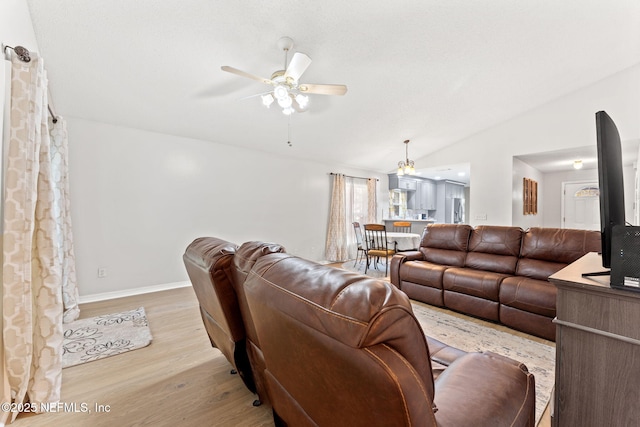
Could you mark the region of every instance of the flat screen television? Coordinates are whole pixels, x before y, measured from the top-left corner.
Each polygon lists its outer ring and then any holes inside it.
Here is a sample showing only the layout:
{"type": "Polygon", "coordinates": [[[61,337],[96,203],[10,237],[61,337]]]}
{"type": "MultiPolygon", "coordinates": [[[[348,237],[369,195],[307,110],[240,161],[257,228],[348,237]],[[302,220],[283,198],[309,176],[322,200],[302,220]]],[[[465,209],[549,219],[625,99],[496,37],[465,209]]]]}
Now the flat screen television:
{"type": "Polygon", "coordinates": [[[602,257],[602,264],[606,269],[611,267],[612,243],[612,228],[617,225],[625,226],[625,210],[622,155],[620,136],[614,121],[605,111],[598,111],[596,115],[597,148],[598,164],[599,193],[600,211],[602,257]]]}

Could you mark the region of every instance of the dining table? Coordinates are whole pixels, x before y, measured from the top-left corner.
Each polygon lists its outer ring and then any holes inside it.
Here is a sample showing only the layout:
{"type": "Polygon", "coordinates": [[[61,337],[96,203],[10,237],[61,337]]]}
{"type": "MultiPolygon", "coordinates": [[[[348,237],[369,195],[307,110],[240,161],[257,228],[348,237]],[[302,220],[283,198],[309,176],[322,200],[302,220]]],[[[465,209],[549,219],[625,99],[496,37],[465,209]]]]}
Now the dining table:
{"type": "Polygon", "coordinates": [[[392,245],[397,251],[403,251],[414,250],[418,249],[420,243],[421,235],[416,233],[396,232],[387,232],[387,241],[391,249],[392,245]]]}

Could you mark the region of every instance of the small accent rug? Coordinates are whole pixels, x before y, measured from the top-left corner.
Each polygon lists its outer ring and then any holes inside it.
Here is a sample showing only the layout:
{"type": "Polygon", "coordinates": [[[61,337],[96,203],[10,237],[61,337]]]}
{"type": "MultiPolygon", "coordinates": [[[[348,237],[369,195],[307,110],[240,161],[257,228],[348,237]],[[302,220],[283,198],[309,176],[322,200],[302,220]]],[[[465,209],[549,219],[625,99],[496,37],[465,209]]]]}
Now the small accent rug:
{"type": "Polygon", "coordinates": [[[421,325],[425,334],[442,342],[468,352],[487,350],[503,355],[525,364],[530,372],[535,375],[536,397],[536,426],[550,399],[551,393],[555,380],[555,346],[553,342],[546,341],[550,344],[545,344],[495,329],[490,326],[483,326],[484,321],[475,319],[471,321],[460,318],[416,301],[411,301],[414,313],[421,325]]]}
{"type": "Polygon", "coordinates": [[[80,364],[119,354],[144,347],[151,343],[152,337],[149,329],[145,311],[142,306],[136,309],[120,313],[103,315],[86,319],[80,319],[64,325],[63,358],[63,368],[80,364]]]}

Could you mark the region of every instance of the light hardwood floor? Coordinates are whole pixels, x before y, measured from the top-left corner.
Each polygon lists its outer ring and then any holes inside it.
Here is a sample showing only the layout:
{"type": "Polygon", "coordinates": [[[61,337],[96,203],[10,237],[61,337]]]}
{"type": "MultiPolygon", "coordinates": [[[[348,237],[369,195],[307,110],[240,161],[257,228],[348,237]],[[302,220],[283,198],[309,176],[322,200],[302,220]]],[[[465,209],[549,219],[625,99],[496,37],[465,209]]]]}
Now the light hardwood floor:
{"type": "Polygon", "coordinates": [[[119,355],[64,369],[61,401],[67,403],[76,403],[79,411],[82,403],[86,403],[93,413],[67,412],[20,416],[13,425],[17,427],[38,426],[56,427],[173,426],[234,426],[273,426],[271,410],[267,406],[253,407],[252,403],[256,397],[248,391],[238,376],[230,374],[231,366],[219,351],[211,347],[200,317],[196,297],[191,287],[81,305],[82,318],[130,310],[144,305],[153,338],[150,346],[119,355]],[[95,404],[109,406],[110,412],[95,412],[95,404]]]}
{"type": "MultiPolygon", "coordinates": [[[[153,339],[152,344],[144,348],[104,359],[64,369],[61,401],[67,404],[67,411],[52,413],[20,415],[13,426],[20,427],[47,427],[180,426],[215,427],[238,426],[273,426],[271,411],[267,406],[253,407],[254,395],[248,391],[238,376],[229,374],[231,367],[219,350],[211,347],[199,314],[197,299],[191,287],[81,305],[81,318],[135,309],[141,306],[145,307],[153,339]],[[72,412],[73,404],[81,411],[84,403],[92,412],[72,412]],[[96,412],[96,405],[102,405],[108,412],[96,412]]],[[[548,408],[538,427],[550,427],[550,418],[548,408]]]]}

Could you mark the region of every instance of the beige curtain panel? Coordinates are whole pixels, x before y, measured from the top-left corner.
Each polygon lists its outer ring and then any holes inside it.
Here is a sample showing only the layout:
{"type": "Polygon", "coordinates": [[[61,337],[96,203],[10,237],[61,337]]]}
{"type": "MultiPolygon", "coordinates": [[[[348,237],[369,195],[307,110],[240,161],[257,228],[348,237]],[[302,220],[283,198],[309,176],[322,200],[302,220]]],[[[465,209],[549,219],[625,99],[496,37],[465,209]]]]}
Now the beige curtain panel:
{"type": "Polygon", "coordinates": [[[332,261],[341,261],[349,258],[346,234],[346,184],[344,175],[340,174],[335,174],[333,178],[332,195],[331,200],[329,221],[325,251],[326,259],[332,261]]]}
{"type": "MultiPolygon", "coordinates": [[[[54,403],[60,400],[62,367],[63,315],[63,292],[68,303],[67,317],[72,320],[78,316],[77,293],[68,200],[66,129],[62,119],[53,127],[54,135],[52,142],[47,113],[47,81],[42,58],[33,53],[31,62],[21,62],[13,54],[11,68],[11,94],[9,139],[5,142],[6,162],[3,207],[4,215],[2,241],[2,333],[0,343],[0,359],[2,363],[2,403],[23,403],[28,401],[36,407],[43,403],[54,403]]],[[[17,412],[0,412],[0,423],[9,423],[15,419],[17,412]]]]}
{"type": "Polygon", "coordinates": [[[377,205],[376,188],[377,180],[372,178],[367,180],[367,199],[368,203],[367,216],[367,223],[376,223],[377,205]]]}

